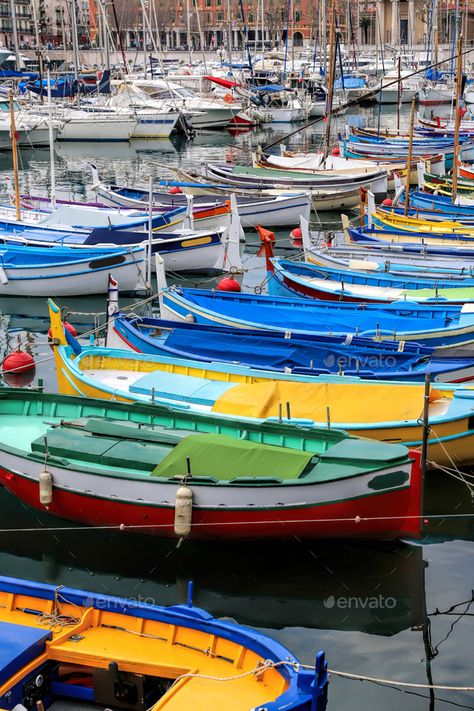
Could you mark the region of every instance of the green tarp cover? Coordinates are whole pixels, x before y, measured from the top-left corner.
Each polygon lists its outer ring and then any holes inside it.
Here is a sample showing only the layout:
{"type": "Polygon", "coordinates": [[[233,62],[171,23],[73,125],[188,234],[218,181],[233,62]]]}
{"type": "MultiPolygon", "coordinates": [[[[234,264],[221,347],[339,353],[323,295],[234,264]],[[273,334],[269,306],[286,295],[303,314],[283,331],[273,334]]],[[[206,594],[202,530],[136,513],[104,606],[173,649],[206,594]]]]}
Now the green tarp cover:
{"type": "Polygon", "coordinates": [[[236,440],[224,435],[206,434],[194,434],[184,439],[156,466],[152,473],[154,476],[165,477],[184,476],[187,471],[187,457],[190,461],[191,475],[197,477],[212,477],[218,480],[231,480],[237,478],[254,478],[297,479],[315,454],[242,440],[236,440]]]}

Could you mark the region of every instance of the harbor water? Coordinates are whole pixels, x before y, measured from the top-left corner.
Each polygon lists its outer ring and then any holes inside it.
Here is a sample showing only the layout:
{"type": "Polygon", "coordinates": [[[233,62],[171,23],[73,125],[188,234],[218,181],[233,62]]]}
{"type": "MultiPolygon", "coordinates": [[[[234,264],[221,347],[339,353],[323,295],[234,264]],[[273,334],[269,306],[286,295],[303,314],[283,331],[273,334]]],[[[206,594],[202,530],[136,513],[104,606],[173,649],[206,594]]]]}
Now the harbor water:
{"type": "MultiPolygon", "coordinates": [[[[407,689],[331,676],[329,708],[340,711],[474,708],[473,693],[431,691],[422,685],[472,686],[474,623],[474,506],[468,479],[430,471],[426,485],[425,514],[440,516],[427,522],[422,540],[387,543],[305,542],[294,539],[271,545],[201,545],[185,541],[179,549],[173,541],[81,528],[27,508],[0,488],[0,574],[70,586],[162,604],[185,602],[188,580],[194,580],[194,603],[219,616],[262,629],[294,651],[303,663],[311,664],[318,649],[325,649],[331,669],[378,678],[418,683],[420,687],[407,689]]],[[[180,139],[124,144],[57,144],[55,157],[57,196],[92,200],[90,162],[94,162],[105,182],[147,186],[151,175],[156,186],[161,178],[172,177],[169,166],[197,169],[204,163],[226,160],[247,164],[257,143],[267,144],[283,136],[287,128],[274,124],[262,130],[233,136],[225,131],[203,132],[188,142],[180,139]]],[[[46,302],[42,299],[0,299],[0,352],[1,358],[20,341],[37,359],[35,379],[41,378],[47,391],[57,390],[52,353],[47,341],[48,324],[46,302]]],[[[49,152],[45,149],[23,150],[20,155],[21,192],[33,195],[48,195],[50,180],[49,152]]],[[[60,299],[60,307],[68,307],[68,320],[84,335],[102,320],[106,305],[102,297],[60,299]]],[[[255,231],[246,232],[244,289],[265,285],[264,260],[257,255],[259,244],[255,231]]],[[[339,119],[340,131],[346,122],[395,127],[396,108],[384,107],[379,116],[376,108],[359,109],[339,119]]],[[[322,123],[284,140],[287,148],[307,150],[320,146],[322,123]]],[[[286,255],[293,253],[287,230],[277,232],[278,251],[286,255]]],[[[11,155],[0,155],[2,176],[12,175],[11,155]]],[[[180,282],[211,288],[213,281],[201,277],[180,282]]],[[[339,215],[326,214],[320,218],[325,226],[337,226],[339,215]]],[[[402,109],[401,126],[407,126],[409,108],[402,109]]],[[[18,378],[8,384],[28,386],[28,381],[18,378]]],[[[2,180],[3,199],[8,197],[2,180]]]]}

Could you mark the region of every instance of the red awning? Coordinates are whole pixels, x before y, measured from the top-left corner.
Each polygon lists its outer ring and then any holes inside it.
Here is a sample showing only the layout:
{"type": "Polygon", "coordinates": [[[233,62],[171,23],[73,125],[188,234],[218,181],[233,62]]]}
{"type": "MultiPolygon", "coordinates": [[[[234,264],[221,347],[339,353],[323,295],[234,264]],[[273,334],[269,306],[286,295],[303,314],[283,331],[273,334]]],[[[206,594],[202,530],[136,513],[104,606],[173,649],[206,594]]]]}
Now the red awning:
{"type": "Polygon", "coordinates": [[[215,83],[225,88],[229,88],[229,89],[233,87],[240,86],[239,82],[232,81],[218,77],[208,76],[204,76],[203,78],[210,81],[215,83]]]}

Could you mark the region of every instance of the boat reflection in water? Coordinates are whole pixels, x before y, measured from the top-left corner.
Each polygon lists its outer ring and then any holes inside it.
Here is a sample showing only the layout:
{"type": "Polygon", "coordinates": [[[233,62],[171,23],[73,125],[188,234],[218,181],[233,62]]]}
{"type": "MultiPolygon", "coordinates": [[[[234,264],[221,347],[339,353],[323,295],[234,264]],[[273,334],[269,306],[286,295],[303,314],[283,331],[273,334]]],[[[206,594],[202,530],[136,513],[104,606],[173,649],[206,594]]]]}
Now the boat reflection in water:
{"type": "Polygon", "coordinates": [[[186,540],[178,550],[175,543],[115,532],[94,531],[76,527],[52,517],[32,511],[17,501],[4,490],[0,488],[0,514],[3,529],[65,527],[71,530],[15,533],[0,533],[0,569],[2,574],[152,601],[161,604],[185,603],[188,580],[194,580],[194,603],[216,616],[232,617],[242,624],[277,629],[291,626],[318,629],[355,630],[378,635],[391,635],[422,624],[424,604],[423,599],[424,564],[421,546],[401,542],[388,544],[301,543],[281,544],[277,546],[198,544],[186,540]]]}

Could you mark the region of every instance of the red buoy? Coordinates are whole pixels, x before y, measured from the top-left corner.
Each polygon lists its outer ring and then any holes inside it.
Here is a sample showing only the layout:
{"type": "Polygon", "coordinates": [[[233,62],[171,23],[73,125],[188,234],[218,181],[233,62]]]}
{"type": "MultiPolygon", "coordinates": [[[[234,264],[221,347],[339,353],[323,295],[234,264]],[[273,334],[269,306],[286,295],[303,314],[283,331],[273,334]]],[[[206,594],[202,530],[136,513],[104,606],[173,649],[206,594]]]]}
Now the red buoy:
{"type": "Polygon", "coordinates": [[[2,369],[4,373],[15,373],[17,374],[30,372],[35,369],[35,361],[32,355],[24,351],[17,349],[17,350],[10,352],[5,358],[2,364],[2,369]]]}
{"type": "Polygon", "coordinates": [[[177,186],[173,186],[169,189],[169,193],[172,194],[180,194],[183,192],[181,188],[177,186]]]}
{"type": "Polygon", "coordinates": [[[241,285],[237,280],[232,277],[224,277],[218,282],[217,286],[217,290],[221,291],[236,292],[241,292],[241,285]]]}
{"type": "Polygon", "coordinates": [[[394,204],[393,203],[392,199],[388,198],[384,199],[382,202],[383,207],[384,206],[390,207],[394,204]]]}
{"type": "MultiPolygon", "coordinates": [[[[64,321],[63,324],[64,328],[70,332],[72,336],[77,337],[77,331],[73,325],[66,321],[64,321]]],[[[49,340],[52,340],[52,329],[50,328],[47,335],[49,340]]]]}
{"type": "Polygon", "coordinates": [[[331,151],[331,155],[335,156],[339,156],[340,154],[340,148],[336,146],[331,151]]]}
{"type": "Polygon", "coordinates": [[[301,240],[302,238],[302,231],[300,227],[295,227],[290,233],[290,237],[295,240],[301,240]]]}

